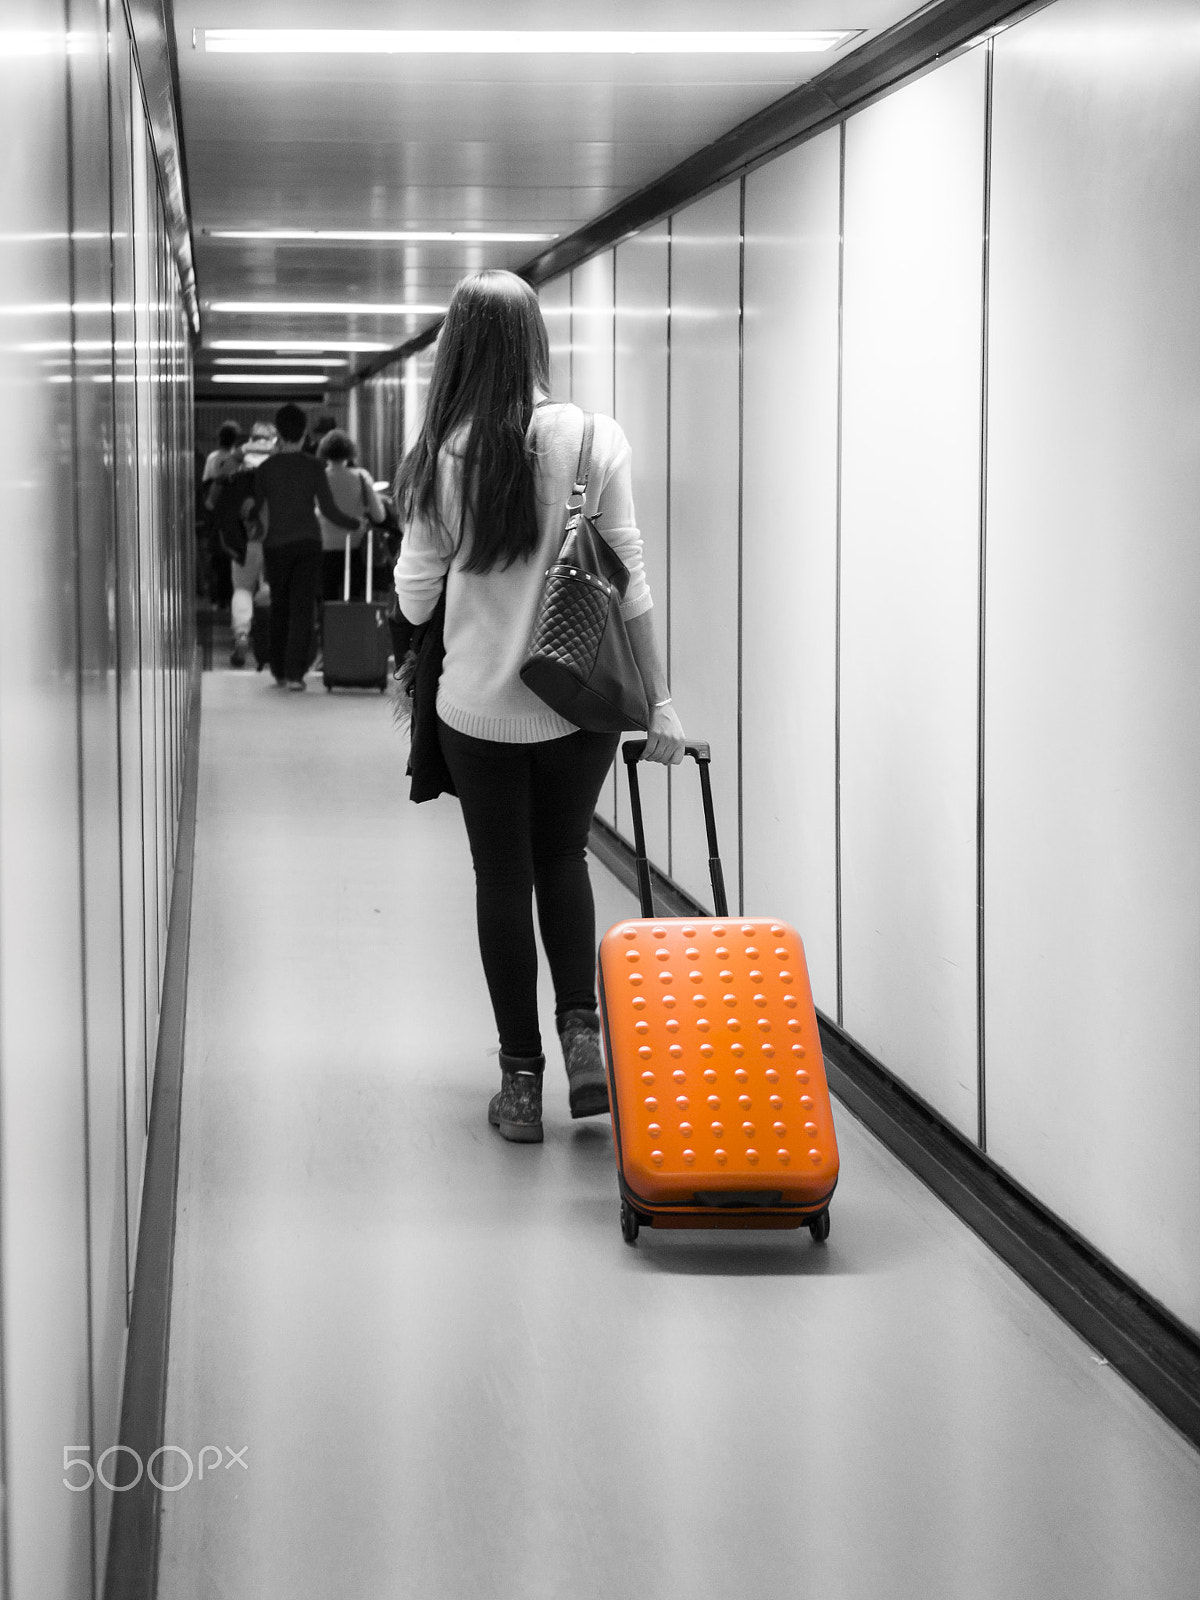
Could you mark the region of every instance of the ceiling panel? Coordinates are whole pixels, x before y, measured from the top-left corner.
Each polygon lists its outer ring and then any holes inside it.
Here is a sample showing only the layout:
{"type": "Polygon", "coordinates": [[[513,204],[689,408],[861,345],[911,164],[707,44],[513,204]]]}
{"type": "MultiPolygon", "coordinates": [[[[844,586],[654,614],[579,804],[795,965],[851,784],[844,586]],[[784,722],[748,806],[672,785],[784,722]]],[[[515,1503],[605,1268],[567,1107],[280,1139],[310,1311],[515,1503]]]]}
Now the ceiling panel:
{"type": "MultiPolygon", "coordinates": [[[[530,99],[516,107],[512,87],[486,83],[441,88],[426,84],[394,104],[367,102],[359,106],[348,94],[317,115],[298,103],[285,103],[255,119],[257,139],[283,145],[295,142],[336,148],[411,141],[428,145],[471,142],[534,144],[607,140],[653,144],[661,140],[695,148],[693,128],[728,127],[770,104],[795,86],[786,79],[766,82],[644,85],[612,84],[526,86],[530,99]],[[470,105],[462,106],[460,98],[469,93],[470,105]]],[[[222,95],[189,118],[189,135],[198,148],[196,165],[219,172],[217,153],[207,148],[210,141],[229,142],[239,121],[236,95],[222,95]]]]}
{"type": "Polygon", "coordinates": [[[570,234],[921,6],[902,0],[658,0],[513,0],[501,12],[505,29],[861,29],[839,55],[561,56],[234,55],[205,52],[205,28],[496,28],[495,0],[345,0],[334,9],[315,0],[175,0],[183,127],[202,321],[197,387],[205,391],[212,342],[221,339],[363,338],[399,344],[433,320],[429,315],[261,315],[213,311],[212,302],[273,300],[443,304],[461,273],[482,266],[521,267],[544,247],[537,243],[302,243],[216,240],[208,230],[224,228],[445,228],[570,234]]]}

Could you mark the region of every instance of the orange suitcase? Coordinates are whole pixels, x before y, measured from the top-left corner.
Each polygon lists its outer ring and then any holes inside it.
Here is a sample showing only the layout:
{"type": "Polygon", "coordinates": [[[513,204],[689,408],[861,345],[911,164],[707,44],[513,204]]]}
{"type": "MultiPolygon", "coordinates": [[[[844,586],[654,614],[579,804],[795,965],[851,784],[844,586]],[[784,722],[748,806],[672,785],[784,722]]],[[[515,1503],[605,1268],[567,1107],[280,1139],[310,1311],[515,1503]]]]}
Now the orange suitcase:
{"type": "Polygon", "coordinates": [[[716,918],[654,917],[636,766],[646,741],[633,739],[622,746],[629,776],[642,919],[619,922],[604,935],[599,949],[599,1002],[621,1196],[621,1231],[631,1245],[643,1224],[661,1228],[808,1228],[819,1243],[829,1236],[829,1203],[838,1179],[839,1159],[820,1042],[801,938],[791,926],[774,918],[729,917],[716,838],[707,744],[688,742],[687,753],[697,761],[703,798],[716,918]]]}

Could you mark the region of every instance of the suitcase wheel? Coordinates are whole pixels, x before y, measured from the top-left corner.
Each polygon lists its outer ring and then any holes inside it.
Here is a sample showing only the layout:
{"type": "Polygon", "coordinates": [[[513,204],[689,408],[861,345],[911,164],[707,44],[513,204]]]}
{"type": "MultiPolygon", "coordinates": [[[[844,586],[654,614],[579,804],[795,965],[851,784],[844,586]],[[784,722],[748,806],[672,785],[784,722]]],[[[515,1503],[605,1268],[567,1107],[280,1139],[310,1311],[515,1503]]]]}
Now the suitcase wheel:
{"type": "Polygon", "coordinates": [[[636,1243],[639,1231],[639,1218],[637,1213],[626,1200],[622,1200],[620,1211],[621,1228],[623,1237],[626,1243],[632,1245],[636,1243]]]}
{"type": "Polygon", "coordinates": [[[818,1243],[824,1243],[828,1238],[830,1230],[830,1217],[828,1207],[814,1217],[809,1224],[809,1229],[814,1241],[818,1243]]]}

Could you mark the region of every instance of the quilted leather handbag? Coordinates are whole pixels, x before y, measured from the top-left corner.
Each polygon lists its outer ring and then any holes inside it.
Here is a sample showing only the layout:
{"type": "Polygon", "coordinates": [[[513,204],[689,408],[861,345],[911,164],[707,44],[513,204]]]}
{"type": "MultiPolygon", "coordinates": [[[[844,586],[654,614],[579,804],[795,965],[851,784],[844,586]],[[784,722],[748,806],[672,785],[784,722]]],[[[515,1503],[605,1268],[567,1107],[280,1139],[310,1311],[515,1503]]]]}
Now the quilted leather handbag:
{"type": "Polygon", "coordinates": [[[585,412],[583,437],[574,486],[567,502],[568,516],[561,548],[554,564],[549,568],[525,660],[520,668],[521,679],[548,705],[576,727],[592,731],[647,730],[648,708],[641,679],[619,607],[629,582],[629,572],[583,509],[590,467],[594,427],[594,415],[585,412]]]}

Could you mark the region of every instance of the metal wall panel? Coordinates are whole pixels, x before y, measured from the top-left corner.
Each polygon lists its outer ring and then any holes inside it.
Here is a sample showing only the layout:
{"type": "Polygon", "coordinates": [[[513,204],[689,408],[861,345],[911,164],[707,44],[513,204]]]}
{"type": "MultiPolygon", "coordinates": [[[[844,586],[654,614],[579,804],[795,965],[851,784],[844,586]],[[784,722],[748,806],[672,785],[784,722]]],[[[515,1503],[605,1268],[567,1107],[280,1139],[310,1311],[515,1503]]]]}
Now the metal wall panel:
{"type": "MultiPolygon", "coordinates": [[[[179,734],[181,720],[179,658],[180,628],[181,536],[183,532],[183,509],[180,503],[178,474],[170,478],[169,509],[165,525],[164,569],[166,576],[166,656],[169,690],[167,705],[168,750],[170,775],[168,821],[168,883],[173,885],[172,867],[177,846],[181,772],[179,734]]],[[[174,319],[170,283],[173,261],[168,237],[164,228],[163,243],[163,314],[166,351],[165,420],[166,460],[173,462],[178,458],[182,443],[182,431],[176,408],[178,376],[178,334],[174,319]]]]}
{"type": "Polygon", "coordinates": [[[424,396],[419,386],[420,356],[411,356],[403,362],[404,405],[404,449],[405,453],[412,449],[419,436],[424,414],[424,396]]]}
{"type": "Polygon", "coordinates": [[[134,300],[134,228],[132,146],[134,91],[131,54],[122,18],[114,18],[110,58],[113,221],[115,388],[115,437],[114,464],[118,544],[114,593],[119,667],[118,691],[123,935],[126,1146],[130,1154],[125,1170],[128,1239],[127,1290],[131,1294],[141,1194],[142,1162],[134,1157],[142,1149],[148,1125],[147,985],[154,977],[148,969],[144,920],[146,894],[142,789],[142,643],[138,525],[138,454],[134,300]]]}
{"type": "Polygon", "coordinates": [[[1200,536],[1200,307],[1195,288],[1200,245],[1200,65],[1192,0],[1065,0],[996,40],[991,241],[986,720],[986,1022],[989,1153],[1185,1322],[1200,1331],[1200,997],[1200,536]]]}
{"type": "MultiPolygon", "coordinates": [[[[583,409],[613,415],[614,312],[613,299],[613,251],[607,251],[576,268],[571,274],[572,294],[572,317],[571,399],[583,409]]],[[[614,769],[602,790],[597,805],[597,812],[609,823],[615,822],[617,774],[614,769]]]]}
{"type": "Polygon", "coordinates": [[[743,803],[745,910],[788,918],[802,933],[816,1004],[834,1017],[838,1006],[837,935],[835,704],[837,586],[840,132],[835,128],[751,174],[746,181],[744,302],[743,629],[742,670],[743,803]]]}
{"type": "MultiPolygon", "coordinates": [[[[90,1202],[92,1440],[97,1456],[117,1441],[126,1320],[127,1267],[121,833],[116,616],[117,556],[113,490],[115,353],[112,346],[113,287],[108,124],[108,24],[106,0],[71,0],[68,13],[71,36],[70,71],[76,360],[74,448],[79,597],[81,795],[83,808],[83,885],[90,1202]]],[[[113,1492],[96,1484],[96,1549],[105,1548],[113,1492]]]]}
{"type": "Polygon", "coordinates": [[[404,451],[404,376],[402,366],[393,366],[350,390],[347,427],[358,446],[360,463],[371,473],[375,481],[393,482],[404,451]]]}
{"type": "MultiPolygon", "coordinates": [[[[671,629],[671,679],[674,698],[687,734],[711,742],[713,790],[731,909],[738,905],[738,717],[740,184],[724,187],[672,218],[670,403],[671,629]]],[[[671,876],[705,905],[711,905],[705,835],[696,774],[691,770],[675,775],[672,784],[671,876]]]]}
{"type": "Polygon", "coordinates": [[[135,121],[131,133],[133,164],[133,235],[136,417],[137,421],[139,676],[143,866],[143,914],[146,974],[146,1085],[144,1098],[148,1113],[151,1098],[150,1087],[157,1042],[162,963],[159,855],[160,819],[157,798],[158,786],[157,695],[158,647],[156,620],[157,573],[155,567],[154,532],[158,515],[154,471],[155,456],[152,349],[148,314],[152,301],[153,222],[151,172],[147,162],[147,133],[136,116],[137,94],[134,90],[135,121]]]}
{"type": "Polygon", "coordinates": [[[151,638],[153,642],[153,682],[156,828],[157,920],[156,934],[158,957],[156,993],[160,995],[165,967],[170,881],[168,866],[170,847],[169,763],[165,703],[169,691],[164,599],[168,589],[163,547],[168,513],[168,491],[159,464],[165,459],[168,445],[163,416],[164,370],[161,310],[164,293],[162,224],[152,137],[148,125],[143,132],[146,166],[149,275],[145,286],[146,326],[151,429],[148,468],[151,487],[152,521],[147,530],[151,554],[149,566],[152,587],[148,599],[151,638]]]}
{"type": "Polygon", "coordinates": [[[986,82],[986,51],[980,47],[897,92],[847,123],[845,156],[840,748],[843,1017],[847,1029],[965,1134],[977,1134],[977,797],[982,298],[986,82]]]}
{"type": "Polygon", "coordinates": [[[63,1489],[63,1448],[90,1440],[85,1102],[79,808],[76,558],[73,501],[71,354],[73,347],[64,9],[34,0],[7,0],[4,26],[37,42],[30,49],[0,53],[0,206],[6,237],[0,256],[0,427],[5,443],[0,481],[4,505],[6,609],[0,633],[0,1261],[6,1480],[4,1509],[10,1600],[76,1600],[92,1590],[92,1496],[63,1489]]]}
{"type": "Polygon", "coordinates": [[[168,250],[155,172],[143,165],[136,227],[131,150],[144,147],[144,115],[121,16],[100,0],[68,0],[68,7],[17,1],[4,16],[23,48],[0,54],[0,124],[7,154],[0,180],[6,239],[0,254],[0,299],[6,332],[0,347],[0,426],[5,432],[6,575],[15,599],[0,630],[0,1418],[3,1424],[2,1581],[6,1600],[78,1600],[99,1590],[113,1496],[91,1469],[113,1478],[124,1351],[129,1261],[127,1237],[136,1221],[146,1130],[147,1016],[157,1017],[160,933],[181,788],[186,686],[193,671],[190,380],[180,278],[168,250]],[[147,777],[141,755],[160,744],[147,777]],[[134,274],[135,232],[143,271],[134,274]]]}
{"type": "MultiPolygon", "coordinates": [[[[615,415],[631,445],[634,506],[643,538],[646,574],[654,600],[654,624],[664,661],[668,661],[669,578],[667,472],[668,458],[668,367],[669,227],[664,222],[619,245],[615,253],[615,415]]],[[[666,870],[669,857],[668,770],[655,763],[643,763],[638,771],[649,858],[666,870]]],[[[625,837],[633,839],[624,772],[617,774],[616,826],[625,837]]]]}
{"type": "Polygon", "coordinates": [[[551,367],[550,376],[551,397],[560,400],[570,399],[571,393],[571,284],[570,273],[561,278],[542,286],[539,291],[539,299],[549,338],[551,367]]]}
{"type": "Polygon", "coordinates": [[[431,381],[436,358],[437,345],[436,341],[419,352],[416,358],[416,401],[419,420],[423,423],[426,411],[431,381]]]}
{"type": "Polygon", "coordinates": [[[584,409],[613,415],[613,352],[614,330],[613,283],[613,253],[609,251],[589,260],[572,272],[572,364],[571,399],[584,409]]]}

